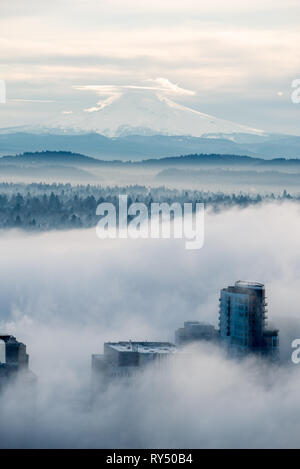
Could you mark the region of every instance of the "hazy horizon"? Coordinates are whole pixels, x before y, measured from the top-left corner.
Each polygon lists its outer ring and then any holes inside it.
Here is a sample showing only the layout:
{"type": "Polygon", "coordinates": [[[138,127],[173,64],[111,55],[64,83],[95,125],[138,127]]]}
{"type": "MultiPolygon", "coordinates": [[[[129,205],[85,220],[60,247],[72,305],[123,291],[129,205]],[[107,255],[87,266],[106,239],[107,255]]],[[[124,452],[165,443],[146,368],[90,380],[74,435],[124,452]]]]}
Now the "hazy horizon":
{"type": "Polygon", "coordinates": [[[95,114],[100,113],[98,101],[108,104],[122,90],[137,87],[156,87],[159,79],[171,84],[166,94],[181,105],[242,125],[271,132],[299,135],[299,107],[291,102],[292,82],[299,76],[299,57],[297,45],[299,41],[298,19],[300,6],[296,0],[226,2],[215,0],[208,3],[191,0],[186,2],[170,1],[145,3],[134,0],[113,0],[109,2],[71,0],[54,1],[46,8],[36,0],[26,1],[26,8],[21,0],[5,1],[1,3],[1,45],[2,51],[0,79],[5,80],[7,87],[7,103],[0,106],[0,127],[34,124],[46,124],[74,114],[93,109],[95,114]],[[102,87],[102,97],[94,90],[84,91],[92,86],[102,87]]]}

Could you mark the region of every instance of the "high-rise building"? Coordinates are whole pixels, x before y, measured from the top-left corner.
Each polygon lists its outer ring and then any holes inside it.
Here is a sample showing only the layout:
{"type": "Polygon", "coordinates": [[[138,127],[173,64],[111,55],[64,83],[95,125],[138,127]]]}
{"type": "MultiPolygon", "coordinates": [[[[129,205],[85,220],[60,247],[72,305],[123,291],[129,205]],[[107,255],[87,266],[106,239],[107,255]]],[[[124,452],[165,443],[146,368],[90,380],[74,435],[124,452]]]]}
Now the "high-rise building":
{"type": "Polygon", "coordinates": [[[217,329],[212,325],[204,322],[196,321],[186,321],[183,328],[180,328],[175,331],[175,344],[181,346],[196,342],[203,341],[216,341],[219,335],[217,329]]]}
{"type": "Polygon", "coordinates": [[[29,357],[26,351],[26,346],[22,343],[17,341],[16,338],[11,335],[0,335],[0,385],[7,381],[8,378],[15,377],[21,372],[28,372],[29,357]]]}
{"type": "Polygon", "coordinates": [[[229,286],[221,290],[220,301],[219,328],[220,326],[220,338],[223,344],[227,345],[231,352],[236,355],[243,355],[251,352],[255,352],[269,356],[275,359],[278,357],[278,330],[266,330],[267,305],[264,285],[260,283],[240,281],[237,281],[234,286],[229,286]]]}

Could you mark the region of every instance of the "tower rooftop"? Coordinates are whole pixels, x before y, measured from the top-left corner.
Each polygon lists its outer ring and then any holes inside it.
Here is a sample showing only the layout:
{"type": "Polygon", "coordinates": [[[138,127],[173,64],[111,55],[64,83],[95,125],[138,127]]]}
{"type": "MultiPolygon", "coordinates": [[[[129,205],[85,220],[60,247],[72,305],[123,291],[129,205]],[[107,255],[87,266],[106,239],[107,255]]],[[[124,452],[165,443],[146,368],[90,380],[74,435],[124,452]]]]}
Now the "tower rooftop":
{"type": "Polygon", "coordinates": [[[235,287],[246,288],[255,289],[260,290],[264,288],[264,284],[256,282],[247,281],[241,280],[235,282],[235,287]]]}

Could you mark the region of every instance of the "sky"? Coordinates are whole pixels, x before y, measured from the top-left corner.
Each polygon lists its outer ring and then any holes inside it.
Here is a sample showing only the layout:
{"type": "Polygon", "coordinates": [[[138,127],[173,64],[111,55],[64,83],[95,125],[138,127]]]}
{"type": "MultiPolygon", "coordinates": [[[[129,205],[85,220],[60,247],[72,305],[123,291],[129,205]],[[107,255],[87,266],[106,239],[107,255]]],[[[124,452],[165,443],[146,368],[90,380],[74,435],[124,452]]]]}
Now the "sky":
{"type": "Polygon", "coordinates": [[[189,0],[184,2],[172,0],[145,2],[134,0],[65,0],[46,2],[34,0],[2,0],[0,22],[0,80],[6,80],[7,104],[0,104],[0,127],[45,123],[69,112],[93,108],[98,103],[96,94],[83,92],[81,87],[98,86],[142,86],[158,78],[164,79],[191,93],[178,93],[177,101],[196,110],[241,124],[271,132],[299,134],[300,105],[291,102],[291,82],[300,76],[299,25],[300,3],[296,0],[209,1],[189,0]]]}
{"type": "Polygon", "coordinates": [[[205,244],[198,252],[184,250],[184,240],[143,239],[139,240],[98,239],[95,229],[52,232],[33,235],[6,230],[1,233],[1,312],[0,331],[12,334],[25,343],[30,357],[30,368],[38,378],[34,402],[25,393],[25,385],[13,386],[0,396],[0,433],[0,447],[52,447],[161,448],[299,447],[299,366],[291,362],[292,340],[300,337],[299,316],[299,281],[300,263],[298,258],[300,221],[298,205],[291,202],[267,204],[251,208],[226,210],[217,214],[207,212],[205,216],[205,244]],[[210,345],[186,352],[187,361],[177,362],[160,373],[152,369],[131,387],[118,386],[99,397],[93,408],[90,403],[91,353],[102,353],[104,341],[133,340],[174,340],[174,331],[189,320],[207,321],[217,326],[220,289],[239,279],[265,282],[268,307],[268,327],[279,328],[281,363],[279,367],[266,366],[253,358],[239,362],[226,358],[225,353],[210,345]]]}

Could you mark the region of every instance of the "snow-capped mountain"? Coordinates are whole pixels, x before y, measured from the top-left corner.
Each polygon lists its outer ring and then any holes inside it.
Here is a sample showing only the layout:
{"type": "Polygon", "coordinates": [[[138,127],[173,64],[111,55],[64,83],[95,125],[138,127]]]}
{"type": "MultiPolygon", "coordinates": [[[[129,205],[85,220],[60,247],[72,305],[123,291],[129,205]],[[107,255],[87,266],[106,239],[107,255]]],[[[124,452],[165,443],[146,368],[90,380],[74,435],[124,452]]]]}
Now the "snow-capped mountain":
{"type": "Polygon", "coordinates": [[[162,134],[167,135],[182,135],[199,137],[205,134],[212,134],[212,138],[217,134],[231,134],[238,133],[264,135],[263,131],[238,124],[209,115],[182,105],[169,96],[155,90],[133,88],[117,93],[108,98],[104,96],[102,100],[98,101],[96,106],[79,112],[65,112],[61,117],[45,125],[63,131],[96,132],[109,137],[115,137],[133,134],[146,135],[162,134]]]}

